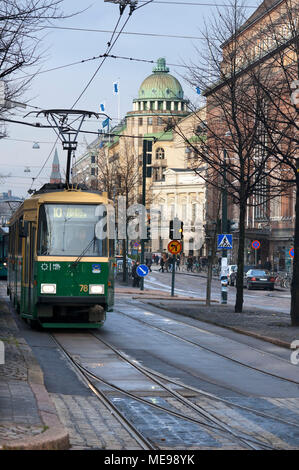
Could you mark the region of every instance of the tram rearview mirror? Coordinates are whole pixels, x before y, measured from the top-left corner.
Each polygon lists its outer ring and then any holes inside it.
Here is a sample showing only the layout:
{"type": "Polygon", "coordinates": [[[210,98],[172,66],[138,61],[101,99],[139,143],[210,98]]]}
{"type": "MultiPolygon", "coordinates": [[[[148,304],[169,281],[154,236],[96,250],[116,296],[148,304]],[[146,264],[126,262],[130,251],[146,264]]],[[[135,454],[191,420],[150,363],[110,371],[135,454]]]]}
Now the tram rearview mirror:
{"type": "Polygon", "coordinates": [[[24,226],[22,221],[20,221],[19,224],[19,237],[26,238],[28,234],[28,221],[24,221],[24,226]]]}

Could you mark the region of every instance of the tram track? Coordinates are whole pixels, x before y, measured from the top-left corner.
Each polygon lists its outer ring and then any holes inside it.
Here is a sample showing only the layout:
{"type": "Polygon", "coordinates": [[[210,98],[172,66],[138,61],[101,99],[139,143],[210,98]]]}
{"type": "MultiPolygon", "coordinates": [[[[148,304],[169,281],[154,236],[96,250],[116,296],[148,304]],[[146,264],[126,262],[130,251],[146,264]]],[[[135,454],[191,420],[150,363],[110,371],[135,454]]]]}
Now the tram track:
{"type": "MultiPolygon", "coordinates": [[[[167,382],[195,393],[198,397],[203,396],[214,401],[225,404],[233,409],[241,410],[272,421],[275,421],[288,426],[299,428],[299,424],[249,407],[234,403],[199,389],[187,385],[146,367],[142,366],[135,360],[130,359],[126,354],[116,348],[92,331],[91,334],[95,337],[132,366],[145,375],[158,385],[166,390],[169,394],[174,396],[182,403],[196,412],[201,416],[217,427],[231,434],[242,443],[244,439],[248,439],[247,444],[252,441],[253,445],[248,444],[248,447],[257,450],[257,448],[276,450],[281,448],[273,446],[270,442],[260,441],[254,438],[249,434],[245,432],[239,433],[241,432],[235,430],[230,426],[224,423],[211,413],[204,410],[204,408],[194,403],[183,396],[180,393],[176,392],[164,384],[163,381],[167,382]],[[261,446],[256,448],[256,446],[261,446]]],[[[201,423],[196,420],[200,425],[206,425],[208,424],[201,423]]],[[[165,409],[166,413],[169,410],[165,409]]]]}
{"type": "Polygon", "coordinates": [[[127,431],[132,438],[140,445],[141,449],[146,450],[155,450],[158,448],[152,444],[148,439],[144,437],[132,423],[126,419],[126,418],[111,401],[105,393],[95,386],[88,376],[92,375],[90,372],[79,364],[66,349],[56,337],[55,334],[50,334],[50,336],[53,341],[58,348],[72,365],[85,383],[102,404],[110,411],[119,422],[127,431]]]}
{"type": "MultiPolygon", "coordinates": [[[[171,332],[145,321],[125,313],[116,307],[114,311],[120,314],[128,317],[132,319],[151,328],[173,337],[190,345],[195,346],[201,349],[209,352],[223,358],[240,365],[249,369],[274,378],[298,385],[299,385],[299,381],[294,380],[280,376],[280,375],[263,370],[245,363],[207,347],[171,332]]],[[[178,324],[181,324],[190,328],[203,330],[193,325],[190,325],[180,321],[176,320],[170,320],[178,324]]],[[[258,352],[261,353],[261,351],[251,346],[249,348],[258,352]]],[[[153,315],[159,316],[163,318],[167,318],[154,312],[153,315]]],[[[285,361],[289,366],[289,362],[282,359],[279,361],[285,361]]],[[[270,352],[266,354],[271,355],[270,352]]]]}
{"type": "MultiPolygon", "coordinates": [[[[89,333],[108,348],[148,378],[165,390],[170,396],[174,397],[181,403],[193,411],[200,415],[201,420],[156,404],[149,401],[135,394],[129,392],[96,375],[81,364],[72,356],[54,335],[50,335],[57,346],[64,354],[79,373],[92,391],[97,397],[114,415],[119,421],[135,439],[144,450],[156,450],[160,448],[154,445],[140,433],[133,423],[126,418],[112,402],[108,397],[109,393],[107,394],[94,385],[93,381],[97,381],[109,387],[116,392],[165,413],[200,426],[229,440],[233,443],[244,449],[257,450],[273,450],[279,448],[272,446],[269,442],[257,440],[251,435],[244,432],[241,433],[232,429],[232,428],[199,407],[195,404],[167,386],[159,379],[155,378],[155,373],[149,372],[129,359],[125,354],[118,350],[113,346],[97,336],[92,330],[89,333]]],[[[166,376],[163,380],[167,380],[166,376]]]]}

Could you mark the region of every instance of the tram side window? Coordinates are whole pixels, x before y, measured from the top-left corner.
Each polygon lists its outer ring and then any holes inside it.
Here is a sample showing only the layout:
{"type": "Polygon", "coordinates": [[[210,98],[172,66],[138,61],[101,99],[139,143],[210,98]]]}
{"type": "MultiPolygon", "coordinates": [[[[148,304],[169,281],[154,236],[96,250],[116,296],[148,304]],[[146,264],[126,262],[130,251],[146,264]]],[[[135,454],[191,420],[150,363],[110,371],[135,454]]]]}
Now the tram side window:
{"type": "Polygon", "coordinates": [[[44,206],[40,206],[39,223],[39,229],[38,248],[38,252],[40,255],[44,255],[48,254],[48,228],[47,219],[44,206]]]}
{"type": "MultiPolygon", "coordinates": [[[[18,242],[18,256],[22,256],[22,242],[23,238],[19,236],[21,235],[19,233],[18,242]]],[[[20,227],[20,223],[21,225],[23,221],[23,218],[20,218],[19,221],[18,227],[20,227]]]]}
{"type": "Polygon", "coordinates": [[[16,231],[16,225],[14,224],[10,229],[10,253],[13,259],[15,256],[15,249],[16,231]]]}

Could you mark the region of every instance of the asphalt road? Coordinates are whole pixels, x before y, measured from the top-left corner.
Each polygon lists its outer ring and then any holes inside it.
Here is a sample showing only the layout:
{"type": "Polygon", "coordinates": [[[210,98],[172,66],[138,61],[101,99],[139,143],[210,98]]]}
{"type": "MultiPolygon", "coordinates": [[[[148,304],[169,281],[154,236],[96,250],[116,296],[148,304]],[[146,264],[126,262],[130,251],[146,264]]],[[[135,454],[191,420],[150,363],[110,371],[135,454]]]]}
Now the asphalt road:
{"type": "MultiPolygon", "coordinates": [[[[271,310],[275,309],[279,312],[289,314],[290,310],[290,299],[291,301],[290,291],[285,289],[277,289],[270,291],[258,289],[249,291],[244,287],[244,306],[271,310]]],[[[181,295],[185,295],[196,298],[205,298],[206,292],[206,278],[199,275],[191,275],[186,273],[178,272],[175,277],[175,294],[181,295]]],[[[145,288],[161,290],[171,293],[171,278],[172,274],[166,272],[162,273],[158,271],[154,270],[145,278],[145,288]]],[[[212,279],[212,299],[220,301],[221,297],[221,288],[220,281],[212,279]]],[[[228,285],[228,304],[235,304],[236,288],[228,285]]]]}

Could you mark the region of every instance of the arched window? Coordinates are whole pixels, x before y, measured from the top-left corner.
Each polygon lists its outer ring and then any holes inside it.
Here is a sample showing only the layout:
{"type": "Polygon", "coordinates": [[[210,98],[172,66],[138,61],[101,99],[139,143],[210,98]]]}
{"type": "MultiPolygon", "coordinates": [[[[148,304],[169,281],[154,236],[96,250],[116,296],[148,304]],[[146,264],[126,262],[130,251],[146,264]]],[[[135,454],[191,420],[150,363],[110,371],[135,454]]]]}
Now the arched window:
{"type": "Polygon", "coordinates": [[[159,147],[156,151],[156,159],[164,159],[165,157],[165,153],[163,148],[159,147]]]}

